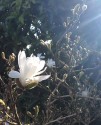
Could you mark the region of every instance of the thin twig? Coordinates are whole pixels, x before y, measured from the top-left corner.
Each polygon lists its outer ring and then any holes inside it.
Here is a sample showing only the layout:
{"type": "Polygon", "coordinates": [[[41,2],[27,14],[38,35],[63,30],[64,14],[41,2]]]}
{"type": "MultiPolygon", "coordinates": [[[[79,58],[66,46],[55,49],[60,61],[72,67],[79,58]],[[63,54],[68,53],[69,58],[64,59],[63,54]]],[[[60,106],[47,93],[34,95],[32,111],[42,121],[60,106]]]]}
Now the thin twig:
{"type": "Polygon", "coordinates": [[[15,116],[17,120],[18,124],[18,125],[22,125],[21,124],[19,117],[17,110],[16,103],[14,108],[15,110],[15,116]]]}
{"type": "Polygon", "coordinates": [[[47,123],[44,125],[48,125],[52,123],[57,122],[61,120],[65,120],[64,119],[76,116],[76,113],[74,113],[74,114],[63,117],[60,117],[47,123]]]}

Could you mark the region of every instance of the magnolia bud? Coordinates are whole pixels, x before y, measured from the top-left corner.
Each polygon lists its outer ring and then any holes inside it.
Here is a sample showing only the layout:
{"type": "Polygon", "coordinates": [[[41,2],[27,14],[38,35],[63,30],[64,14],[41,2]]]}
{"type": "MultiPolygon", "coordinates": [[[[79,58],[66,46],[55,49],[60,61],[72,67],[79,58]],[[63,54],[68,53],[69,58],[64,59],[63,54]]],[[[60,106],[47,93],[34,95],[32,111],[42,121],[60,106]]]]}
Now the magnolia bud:
{"type": "Polygon", "coordinates": [[[32,118],[33,118],[33,116],[31,112],[27,111],[27,115],[32,118]]]}
{"type": "Polygon", "coordinates": [[[6,105],[4,101],[1,99],[0,100],[0,111],[4,109],[6,105]]]}
{"type": "Polygon", "coordinates": [[[40,40],[41,44],[44,45],[45,45],[44,41],[42,40],[40,40]]]}
{"type": "Polygon", "coordinates": [[[14,57],[16,57],[14,53],[10,54],[14,57]]]}
{"type": "Polygon", "coordinates": [[[15,61],[15,57],[11,55],[9,57],[9,62],[14,62],[15,61]]]}
{"type": "Polygon", "coordinates": [[[63,80],[67,80],[66,79],[68,76],[68,74],[64,74],[63,76],[63,80]]]}
{"type": "Polygon", "coordinates": [[[38,115],[39,111],[39,106],[37,104],[34,109],[35,109],[35,111],[36,117],[38,115]]]}
{"type": "Polygon", "coordinates": [[[8,105],[7,107],[7,113],[11,112],[10,111],[10,107],[8,105]]]}
{"type": "Polygon", "coordinates": [[[5,106],[5,102],[1,99],[0,100],[0,105],[5,106]]]}
{"type": "Polygon", "coordinates": [[[46,41],[40,40],[41,44],[45,46],[47,46],[47,49],[48,47],[51,51],[51,41],[53,40],[48,40],[46,41]]]}
{"type": "Polygon", "coordinates": [[[2,59],[7,59],[5,57],[5,53],[3,52],[1,53],[2,59]]]}

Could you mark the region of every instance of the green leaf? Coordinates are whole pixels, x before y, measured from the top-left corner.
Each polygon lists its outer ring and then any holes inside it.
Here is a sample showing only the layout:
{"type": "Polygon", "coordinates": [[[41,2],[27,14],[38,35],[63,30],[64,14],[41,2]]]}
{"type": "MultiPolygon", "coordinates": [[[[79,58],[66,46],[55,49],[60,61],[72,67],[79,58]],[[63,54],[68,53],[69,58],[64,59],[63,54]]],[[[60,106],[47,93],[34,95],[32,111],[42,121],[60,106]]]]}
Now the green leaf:
{"type": "Polygon", "coordinates": [[[21,7],[22,3],[22,0],[16,0],[16,10],[19,11],[21,7]]]}
{"type": "Polygon", "coordinates": [[[24,24],[24,19],[23,15],[20,15],[19,18],[19,22],[22,24],[24,24]]]}
{"type": "Polygon", "coordinates": [[[9,16],[5,19],[7,20],[10,20],[15,18],[15,16],[13,15],[9,16]]]}

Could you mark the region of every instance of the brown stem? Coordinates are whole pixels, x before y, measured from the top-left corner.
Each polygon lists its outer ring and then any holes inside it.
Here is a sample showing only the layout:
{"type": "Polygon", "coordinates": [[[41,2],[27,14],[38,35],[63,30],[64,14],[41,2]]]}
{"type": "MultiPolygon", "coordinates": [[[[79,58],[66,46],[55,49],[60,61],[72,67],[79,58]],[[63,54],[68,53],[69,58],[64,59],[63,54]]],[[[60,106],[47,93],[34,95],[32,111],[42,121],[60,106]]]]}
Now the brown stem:
{"type": "Polygon", "coordinates": [[[14,107],[15,111],[15,115],[18,125],[21,125],[20,119],[18,114],[16,105],[16,103],[14,107]]]}
{"type": "Polygon", "coordinates": [[[61,120],[63,120],[67,118],[69,118],[77,115],[76,114],[75,112],[74,114],[63,117],[60,117],[47,123],[44,125],[48,125],[52,123],[57,122],[61,120]]]}

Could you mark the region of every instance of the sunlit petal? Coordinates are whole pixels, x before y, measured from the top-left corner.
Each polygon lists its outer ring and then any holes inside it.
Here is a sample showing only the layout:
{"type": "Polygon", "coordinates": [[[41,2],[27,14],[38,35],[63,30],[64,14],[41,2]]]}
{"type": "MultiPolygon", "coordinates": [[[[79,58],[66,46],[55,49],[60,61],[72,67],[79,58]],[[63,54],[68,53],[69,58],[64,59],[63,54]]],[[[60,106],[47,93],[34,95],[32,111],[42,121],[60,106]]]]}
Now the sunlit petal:
{"type": "Polygon", "coordinates": [[[9,72],[8,76],[12,78],[20,78],[20,73],[16,71],[13,70],[9,72]]]}
{"type": "Polygon", "coordinates": [[[45,65],[45,61],[43,60],[41,60],[37,66],[37,72],[38,72],[43,69],[45,65]]]}
{"type": "Polygon", "coordinates": [[[24,68],[24,65],[26,61],[26,56],[25,51],[20,52],[22,51],[20,51],[18,55],[18,62],[19,68],[24,68]]]}
{"type": "Polygon", "coordinates": [[[33,76],[39,75],[43,73],[47,68],[46,66],[44,69],[44,70],[38,72],[37,71],[35,75],[35,72],[33,76]]]}

